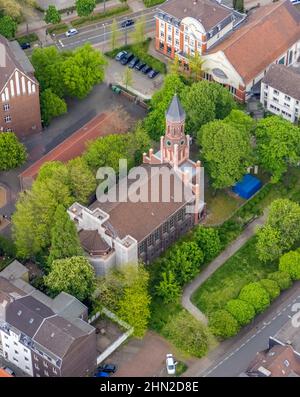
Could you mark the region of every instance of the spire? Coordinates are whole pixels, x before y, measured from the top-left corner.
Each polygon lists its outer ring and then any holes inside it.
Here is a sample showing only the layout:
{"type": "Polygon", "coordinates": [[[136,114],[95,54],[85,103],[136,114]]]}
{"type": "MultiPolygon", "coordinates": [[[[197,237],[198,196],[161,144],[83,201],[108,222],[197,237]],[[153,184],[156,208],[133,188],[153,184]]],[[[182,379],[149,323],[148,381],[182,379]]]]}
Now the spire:
{"type": "Polygon", "coordinates": [[[178,94],[175,94],[169,107],[166,113],[166,117],[167,121],[174,122],[181,122],[185,120],[185,116],[186,116],[185,112],[181,105],[180,101],[177,95],[178,94]]]}

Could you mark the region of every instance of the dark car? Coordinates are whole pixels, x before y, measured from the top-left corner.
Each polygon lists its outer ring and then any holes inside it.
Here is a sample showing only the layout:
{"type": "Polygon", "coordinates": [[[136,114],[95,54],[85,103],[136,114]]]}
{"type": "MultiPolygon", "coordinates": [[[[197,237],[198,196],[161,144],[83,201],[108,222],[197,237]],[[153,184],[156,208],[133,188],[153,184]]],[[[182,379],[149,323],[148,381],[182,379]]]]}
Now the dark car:
{"type": "Polygon", "coordinates": [[[117,370],[117,366],[114,364],[105,364],[100,366],[96,369],[101,372],[102,370],[102,372],[111,373],[115,373],[117,370]]]}
{"type": "Polygon", "coordinates": [[[127,54],[127,51],[123,51],[119,52],[115,57],[116,62],[117,61],[121,61],[127,54]]]}
{"type": "Polygon", "coordinates": [[[148,77],[151,79],[155,78],[159,73],[159,72],[155,70],[151,70],[148,74],[148,77]]]}
{"type": "Polygon", "coordinates": [[[27,49],[31,47],[30,43],[21,43],[20,46],[23,50],[27,49]]]}
{"type": "Polygon", "coordinates": [[[128,67],[130,68],[134,68],[137,64],[139,62],[139,58],[135,57],[129,62],[128,67]]]}
{"type": "Polygon", "coordinates": [[[130,19],[128,19],[126,20],[121,23],[121,27],[124,28],[129,27],[127,26],[132,26],[134,24],[134,20],[130,19]]]}
{"type": "Polygon", "coordinates": [[[141,72],[144,74],[148,74],[152,69],[150,66],[146,65],[141,69],[141,72]]]}
{"type": "Polygon", "coordinates": [[[136,69],[140,71],[142,68],[146,66],[146,63],[142,61],[139,61],[137,65],[135,66],[135,70],[136,69]]]}
{"type": "Polygon", "coordinates": [[[120,61],[122,65],[125,65],[129,63],[134,57],[135,56],[131,53],[127,53],[121,60],[122,61],[120,61]]]}

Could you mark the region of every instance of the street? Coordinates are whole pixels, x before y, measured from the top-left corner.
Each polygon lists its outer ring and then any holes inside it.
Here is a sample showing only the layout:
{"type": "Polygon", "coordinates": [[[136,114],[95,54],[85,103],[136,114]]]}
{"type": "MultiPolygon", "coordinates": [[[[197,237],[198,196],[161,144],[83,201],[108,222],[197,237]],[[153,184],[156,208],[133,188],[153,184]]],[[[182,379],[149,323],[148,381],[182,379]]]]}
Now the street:
{"type": "Polygon", "coordinates": [[[276,302],[269,307],[267,316],[261,315],[265,317],[263,320],[251,326],[251,331],[246,333],[244,337],[239,339],[223,356],[216,360],[214,364],[209,369],[205,370],[197,376],[212,377],[236,377],[246,369],[258,351],[261,351],[268,348],[268,344],[269,336],[274,336],[279,329],[296,313],[291,310],[295,302],[300,302],[300,284],[296,283],[292,288],[291,291],[285,291],[279,299],[281,304],[277,307],[278,303],[276,302]],[[287,299],[285,295],[289,295],[287,299]],[[275,304],[277,308],[273,308],[275,304]]]}
{"type": "MultiPolygon", "coordinates": [[[[114,19],[109,19],[104,22],[84,27],[78,29],[79,34],[68,38],[63,34],[57,35],[54,40],[59,49],[73,49],[87,42],[91,43],[93,45],[109,42],[111,34],[111,26],[114,19]]],[[[153,9],[141,11],[120,17],[116,18],[119,26],[118,32],[119,32],[120,41],[125,40],[120,45],[126,44],[129,38],[130,32],[134,31],[134,25],[126,28],[121,28],[121,22],[129,18],[134,20],[136,22],[141,16],[145,16],[146,26],[146,32],[149,33],[155,30],[155,21],[154,16],[157,10],[152,8],[153,9]]]]}

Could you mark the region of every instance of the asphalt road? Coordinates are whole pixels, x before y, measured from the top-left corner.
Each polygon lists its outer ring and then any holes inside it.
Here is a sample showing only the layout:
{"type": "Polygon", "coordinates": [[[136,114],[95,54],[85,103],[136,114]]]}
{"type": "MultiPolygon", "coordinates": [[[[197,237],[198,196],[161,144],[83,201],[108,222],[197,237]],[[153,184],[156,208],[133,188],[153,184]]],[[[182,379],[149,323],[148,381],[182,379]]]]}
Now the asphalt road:
{"type": "MultiPolygon", "coordinates": [[[[202,373],[200,376],[209,377],[235,377],[244,372],[255,356],[257,352],[268,348],[268,344],[269,336],[274,336],[279,329],[295,314],[295,307],[292,311],[294,303],[300,303],[300,285],[294,285],[292,293],[284,300],[285,296],[278,298],[283,300],[275,311],[272,305],[269,309],[270,313],[264,318],[264,321],[254,325],[251,331],[249,332],[242,338],[223,356],[211,367],[202,373]]],[[[288,294],[287,290],[284,294],[288,294]]]]}
{"type": "MultiPolygon", "coordinates": [[[[103,22],[77,29],[79,33],[74,36],[67,38],[64,34],[56,35],[55,40],[56,44],[59,49],[72,49],[82,45],[87,42],[91,43],[93,45],[104,43],[110,41],[111,31],[111,26],[114,19],[110,19],[103,22]]],[[[119,34],[119,42],[122,42],[122,37],[124,45],[129,38],[130,34],[134,29],[134,25],[126,28],[121,28],[121,22],[129,18],[137,21],[142,15],[145,17],[146,25],[146,31],[147,33],[151,32],[155,30],[155,21],[154,16],[156,12],[155,9],[141,11],[116,18],[119,28],[118,30],[119,34]]]]}

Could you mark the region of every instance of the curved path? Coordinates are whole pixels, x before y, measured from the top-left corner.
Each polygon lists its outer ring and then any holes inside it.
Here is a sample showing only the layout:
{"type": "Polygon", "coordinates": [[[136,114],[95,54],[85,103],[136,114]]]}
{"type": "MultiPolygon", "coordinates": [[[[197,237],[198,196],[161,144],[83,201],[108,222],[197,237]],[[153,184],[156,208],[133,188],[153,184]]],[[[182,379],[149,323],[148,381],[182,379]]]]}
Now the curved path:
{"type": "Polygon", "coordinates": [[[236,240],[232,243],[216,258],[189,284],[184,289],[181,302],[184,308],[192,314],[196,319],[201,321],[207,324],[208,322],[207,317],[190,301],[191,297],[196,290],[222,265],[244,245],[255,233],[257,226],[261,226],[265,223],[266,213],[260,217],[259,217],[249,224],[244,231],[240,234],[236,240]]]}

